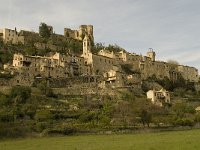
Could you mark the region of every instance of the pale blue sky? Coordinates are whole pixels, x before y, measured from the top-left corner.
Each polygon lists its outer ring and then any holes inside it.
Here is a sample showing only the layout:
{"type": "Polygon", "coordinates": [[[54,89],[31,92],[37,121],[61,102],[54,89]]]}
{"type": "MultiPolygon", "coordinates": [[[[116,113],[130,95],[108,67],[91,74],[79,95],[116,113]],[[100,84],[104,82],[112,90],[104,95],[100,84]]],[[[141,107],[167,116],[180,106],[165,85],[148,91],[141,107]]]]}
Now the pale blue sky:
{"type": "Polygon", "coordinates": [[[158,60],[176,59],[179,63],[196,67],[200,69],[200,20],[200,0],[31,0],[0,0],[0,19],[1,17],[0,26],[1,28],[6,27],[12,28],[17,27],[18,30],[22,29],[38,31],[38,26],[40,22],[44,22],[54,27],[55,32],[63,34],[64,27],[69,27],[75,29],[82,24],[90,24],[94,25],[94,30],[95,42],[101,42],[107,44],[117,44],[126,49],[127,51],[145,55],[148,48],[152,48],[156,51],[158,60]]]}

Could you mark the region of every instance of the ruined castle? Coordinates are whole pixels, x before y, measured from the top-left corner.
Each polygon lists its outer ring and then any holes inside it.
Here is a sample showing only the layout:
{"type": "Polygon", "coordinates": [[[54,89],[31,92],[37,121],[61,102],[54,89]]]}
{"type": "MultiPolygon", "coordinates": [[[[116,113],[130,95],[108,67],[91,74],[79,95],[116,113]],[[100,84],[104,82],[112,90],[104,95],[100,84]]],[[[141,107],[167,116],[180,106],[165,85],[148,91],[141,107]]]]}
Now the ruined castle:
{"type": "MultiPolygon", "coordinates": [[[[70,38],[82,41],[83,45],[82,54],[80,55],[53,53],[51,53],[45,56],[30,56],[17,53],[13,55],[13,61],[12,65],[7,65],[5,68],[12,70],[16,75],[17,73],[16,79],[12,81],[12,84],[27,85],[32,85],[33,82],[38,79],[43,79],[45,78],[59,80],[73,80],[73,78],[79,79],[86,77],[91,77],[91,82],[95,82],[100,85],[112,85],[112,87],[122,87],[128,84],[136,85],[140,85],[142,81],[154,76],[159,79],[169,78],[169,79],[174,81],[178,79],[180,76],[187,81],[197,83],[199,80],[198,70],[193,67],[175,64],[171,64],[166,62],[156,60],[156,54],[154,50],[150,48],[148,51],[146,56],[138,55],[134,53],[130,53],[123,50],[119,52],[110,51],[105,49],[100,50],[97,54],[92,54],[92,42],[94,42],[93,29],[93,25],[81,25],[79,30],[72,30],[68,28],[64,28],[64,35],[57,35],[57,37],[62,38],[70,38]],[[127,73],[123,68],[128,65],[131,72],[127,73]]],[[[0,29],[0,35],[3,39],[5,43],[12,42],[10,43],[16,44],[20,43],[25,44],[29,37],[25,35],[38,36],[39,33],[29,31],[25,31],[21,30],[19,33],[15,30],[5,29],[0,29]]],[[[52,34],[53,34],[53,27],[48,26],[52,34]]]]}

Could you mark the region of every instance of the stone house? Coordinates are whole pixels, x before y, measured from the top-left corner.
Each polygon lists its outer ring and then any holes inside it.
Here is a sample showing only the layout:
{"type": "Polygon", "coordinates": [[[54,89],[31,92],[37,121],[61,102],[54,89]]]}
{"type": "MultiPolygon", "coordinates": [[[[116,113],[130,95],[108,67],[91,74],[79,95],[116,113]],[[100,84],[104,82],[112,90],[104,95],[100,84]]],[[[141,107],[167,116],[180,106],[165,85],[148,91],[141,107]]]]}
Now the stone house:
{"type": "Polygon", "coordinates": [[[167,104],[171,103],[170,98],[170,93],[164,89],[162,87],[162,89],[158,91],[154,90],[156,89],[150,90],[146,93],[147,95],[147,99],[150,99],[152,103],[159,106],[163,106],[164,103],[169,103],[167,104]]]}
{"type": "MultiPolygon", "coordinates": [[[[173,66],[166,62],[156,60],[156,54],[153,49],[150,48],[145,57],[134,53],[130,53],[123,50],[119,52],[111,52],[105,49],[99,51],[98,54],[92,54],[92,42],[94,42],[93,31],[93,25],[81,25],[78,30],[72,30],[68,28],[64,28],[64,35],[54,34],[55,38],[59,41],[60,40],[64,40],[70,38],[81,40],[83,40],[83,51],[81,55],[74,55],[70,54],[62,55],[58,53],[55,53],[49,56],[28,56],[20,54],[15,54],[13,58],[13,67],[20,73],[32,78],[39,76],[55,78],[66,78],[76,76],[95,75],[102,76],[107,75],[105,81],[114,82],[119,80],[117,78],[122,78],[122,72],[120,66],[124,64],[128,64],[132,66],[133,73],[128,78],[124,77],[124,79],[133,84],[142,82],[140,80],[145,80],[150,77],[154,76],[159,79],[163,79],[166,77],[174,81],[178,79],[179,76],[182,76],[186,81],[193,82],[197,83],[199,80],[198,71],[196,68],[187,66],[179,65],[173,65],[173,66]],[[119,68],[117,70],[113,68],[119,68]]],[[[39,33],[28,31],[21,30],[19,33],[15,30],[7,29],[0,29],[0,35],[3,39],[5,43],[10,42],[16,44],[20,42],[24,44],[28,43],[28,41],[39,38],[39,33]]],[[[44,49],[48,48],[57,51],[62,47],[40,43],[35,42],[35,46],[40,49],[44,49]]],[[[48,27],[53,35],[53,26],[48,26],[48,27]]]]}
{"type": "Polygon", "coordinates": [[[6,28],[2,29],[0,29],[0,33],[2,38],[4,42],[5,43],[9,43],[9,42],[13,44],[17,44],[21,42],[23,45],[24,41],[23,43],[23,37],[19,35],[16,29],[16,27],[14,30],[6,28]]]}
{"type": "Polygon", "coordinates": [[[96,75],[100,75],[101,73],[101,75],[106,72],[110,71],[116,63],[116,60],[109,57],[104,56],[100,55],[93,54],[91,51],[91,42],[88,36],[86,35],[83,41],[83,54],[80,56],[84,58],[85,62],[86,65],[90,65],[91,67],[91,74],[96,75]]]}

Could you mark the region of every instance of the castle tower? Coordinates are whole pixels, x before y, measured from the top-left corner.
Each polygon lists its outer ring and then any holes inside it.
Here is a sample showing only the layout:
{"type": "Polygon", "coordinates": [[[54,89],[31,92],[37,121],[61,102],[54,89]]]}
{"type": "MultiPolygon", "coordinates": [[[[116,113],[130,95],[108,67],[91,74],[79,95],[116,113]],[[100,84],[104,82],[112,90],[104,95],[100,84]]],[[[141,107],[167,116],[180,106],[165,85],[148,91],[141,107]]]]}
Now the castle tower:
{"type": "Polygon", "coordinates": [[[88,36],[86,34],[85,37],[83,41],[83,54],[85,55],[89,53],[91,53],[91,42],[88,36]]]}
{"type": "Polygon", "coordinates": [[[81,25],[79,28],[78,35],[80,40],[83,40],[86,34],[87,36],[88,34],[88,36],[92,42],[93,40],[94,42],[93,31],[93,26],[91,25],[81,25]]]}
{"type": "Polygon", "coordinates": [[[91,25],[87,25],[87,33],[91,40],[94,42],[93,31],[93,26],[91,25]]]}
{"type": "Polygon", "coordinates": [[[150,49],[149,47],[149,51],[147,53],[147,57],[151,58],[152,61],[155,61],[155,58],[156,54],[151,47],[150,49]]]}

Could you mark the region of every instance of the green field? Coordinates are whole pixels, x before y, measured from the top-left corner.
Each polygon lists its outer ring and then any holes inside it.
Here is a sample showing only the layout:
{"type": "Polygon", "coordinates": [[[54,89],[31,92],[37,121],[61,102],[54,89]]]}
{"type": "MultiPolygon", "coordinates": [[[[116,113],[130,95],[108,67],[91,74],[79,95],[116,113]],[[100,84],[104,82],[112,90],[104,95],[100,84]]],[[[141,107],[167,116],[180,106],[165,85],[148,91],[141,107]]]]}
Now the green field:
{"type": "Polygon", "coordinates": [[[151,133],[133,134],[111,135],[85,135],[75,136],[57,137],[39,138],[31,139],[27,139],[9,140],[0,142],[0,150],[200,150],[200,130],[190,130],[188,131],[175,131],[169,132],[151,133]]]}

